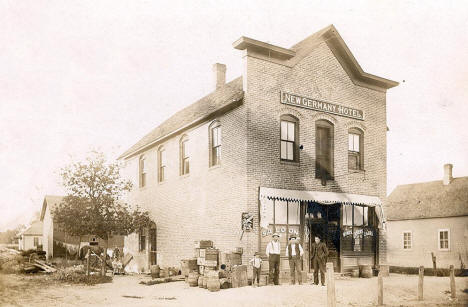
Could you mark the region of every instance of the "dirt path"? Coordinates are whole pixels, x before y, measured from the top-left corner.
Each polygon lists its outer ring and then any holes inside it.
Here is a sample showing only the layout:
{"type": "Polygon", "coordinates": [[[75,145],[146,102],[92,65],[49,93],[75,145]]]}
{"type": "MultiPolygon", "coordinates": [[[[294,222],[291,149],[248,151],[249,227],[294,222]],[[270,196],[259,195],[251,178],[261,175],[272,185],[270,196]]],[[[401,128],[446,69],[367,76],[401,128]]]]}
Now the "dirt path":
{"type": "MultiPolygon", "coordinates": [[[[286,285],[255,288],[249,287],[222,290],[218,292],[212,293],[204,289],[188,287],[185,282],[175,282],[149,286],[138,284],[142,280],[149,280],[149,276],[115,276],[113,283],[90,286],[67,285],[51,283],[45,278],[40,279],[33,276],[0,275],[0,302],[2,306],[85,306],[89,305],[104,306],[197,306],[211,307],[224,306],[326,306],[326,287],[310,285],[294,286],[286,285]]],[[[468,288],[468,278],[457,278],[457,301],[450,300],[449,285],[449,279],[441,277],[425,277],[425,299],[423,305],[416,300],[417,276],[410,276],[393,274],[384,279],[384,301],[386,306],[434,306],[438,305],[468,306],[468,293],[463,291],[468,288]]],[[[376,305],[377,279],[354,279],[346,278],[336,280],[336,294],[338,306],[372,306],[376,305]]]]}

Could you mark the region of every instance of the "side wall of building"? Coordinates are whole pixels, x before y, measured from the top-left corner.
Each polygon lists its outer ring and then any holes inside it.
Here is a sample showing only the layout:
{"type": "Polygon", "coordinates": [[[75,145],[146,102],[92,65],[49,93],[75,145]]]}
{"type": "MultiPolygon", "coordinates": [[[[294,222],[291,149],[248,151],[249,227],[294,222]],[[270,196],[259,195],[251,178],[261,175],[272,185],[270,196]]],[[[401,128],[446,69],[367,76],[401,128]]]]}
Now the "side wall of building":
{"type": "Polygon", "coordinates": [[[23,235],[22,238],[22,250],[36,249],[38,247],[34,245],[34,238],[37,238],[38,240],[38,245],[42,245],[42,236],[34,235],[23,235]]]}
{"type": "MultiPolygon", "coordinates": [[[[247,191],[249,211],[258,217],[258,186],[287,189],[353,193],[376,196],[383,200],[386,196],[386,93],[355,85],[326,44],[322,42],[308,55],[292,68],[248,55],[244,57],[246,76],[244,81],[247,87],[244,104],[248,107],[248,141],[247,154],[248,186],[247,191]],[[326,186],[322,186],[320,179],[315,179],[315,122],[320,119],[325,119],[334,124],[334,181],[327,181],[326,186]],[[317,99],[365,111],[363,121],[283,104],[280,103],[280,91],[317,99]],[[299,144],[303,145],[298,163],[281,162],[280,157],[280,117],[284,114],[294,115],[299,121],[299,144]],[[364,134],[364,171],[353,171],[348,169],[348,132],[349,128],[360,128],[364,134]]],[[[257,246],[248,251],[251,255],[257,246]]],[[[259,231],[257,222],[255,232],[259,231]]]]}
{"type": "MultiPolygon", "coordinates": [[[[214,119],[220,122],[222,134],[222,144],[221,165],[209,167],[209,127],[211,120],[183,132],[144,152],[147,169],[147,185],[139,188],[139,160],[141,155],[135,156],[125,161],[123,175],[134,183],[133,191],[127,196],[127,201],[149,211],[157,229],[157,246],[158,264],[164,266],[178,266],[180,260],[194,256],[194,240],[213,240],[216,247],[224,251],[233,249],[238,246],[245,246],[250,234],[245,234],[241,241],[241,213],[247,211],[246,202],[246,125],[245,106],[242,105],[214,119]],[[180,176],[180,138],[185,135],[189,139],[190,153],[190,174],[180,176]],[[158,184],[158,150],[162,145],[166,153],[166,180],[158,184]]],[[[125,252],[130,252],[134,256],[133,271],[148,270],[144,266],[148,258],[148,249],[139,253],[138,235],[133,234],[125,238],[125,252]]]]}
{"type": "Polygon", "coordinates": [[[48,206],[47,205],[46,210],[44,215],[43,224],[43,240],[42,238],[43,245],[43,249],[46,253],[46,257],[48,258],[52,258],[53,256],[53,222],[51,214],[48,206]]]}
{"type": "Polygon", "coordinates": [[[451,264],[456,268],[460,268],[460,256],[466,266],[468,263],[468,216],[463,217],[437,218],[427,219],[392,221],[388,222],[387,240],[388,248],[388,263],[393,266],[410,267],[418,267],[422,265],[429,268],[433,268],[431,252],[435,255],[438,268],[448,268],[451,264]],[[450,247],[448,251],[443,251],[439,249],[439,229],[449,229],[450,235],[450,247]],[[403,232],[411,232],[412,236],[412,245],[411,249],[403,249],[403,232]]]}

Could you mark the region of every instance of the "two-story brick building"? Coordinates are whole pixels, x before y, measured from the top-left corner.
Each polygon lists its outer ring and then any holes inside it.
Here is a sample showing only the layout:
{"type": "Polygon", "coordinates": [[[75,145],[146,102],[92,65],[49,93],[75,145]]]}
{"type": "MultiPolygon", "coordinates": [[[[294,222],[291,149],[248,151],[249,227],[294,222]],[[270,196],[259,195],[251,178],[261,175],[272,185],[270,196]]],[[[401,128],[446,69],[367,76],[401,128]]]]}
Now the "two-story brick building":
{"type": "MultiPolygon", "coordinates": [[[[243,75],[225,84],[225,65],[214,64],[216,90],[174,115],[135,144],[119,157],[125,163],[124,174],[136,184],[127,200],[150,210],[155,225],[125,238],[125,250],[135,255],[134,270],[147,270],[150,264],[177,265],[180,259],[192,257],[194,240],[212,239],[220,250],[227,251],[243,246],[245,259],[257,251],[264,252],[273,231],[280,231],[283,251],[289,234],[298,232],[306,250],[304,268],[308,270],[308,247],[315,234],[323,236],[331,251],[330,260],[335,262],[336,269],[343,271],[361,264],[376,264],[384,258],[384,251],[379,248],[382,220],[381,201],[386,195],[386,91],[399,83],[364,72],[334,27],[330,25],[288,49],[244,37],[233,43],[233,47],[242,51],[243,75]],[[241,219],[253,216],[253,228],[243,231],[241,219]]],[[[287,261],[282,261],[284,270],[288,268],[287,261]]]]}

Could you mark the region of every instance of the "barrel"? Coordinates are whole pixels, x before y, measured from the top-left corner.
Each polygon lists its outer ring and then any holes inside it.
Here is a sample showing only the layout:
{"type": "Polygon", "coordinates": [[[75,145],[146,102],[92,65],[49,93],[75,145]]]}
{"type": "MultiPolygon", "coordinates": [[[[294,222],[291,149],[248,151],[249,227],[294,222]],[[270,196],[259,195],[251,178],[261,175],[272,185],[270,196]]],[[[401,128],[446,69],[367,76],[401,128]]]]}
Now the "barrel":
{"type": "Polygon", "coordinates": [[[202,285],[203,283],[203,288],[205,288],[206,290],[207,286],[207,280],[208,280],[207,276],[203,276],[202,285]]]}
{"type": "Polygon", "coordinates": [[[221,289],[225,289],[230,288],[230,284],[228,278],[221,278],[220,280],[219,278],[220,288],[221,289]]]}
{"type": "Polygon", "coordinates": [[[358,268],[356,269],[352,269],[351,273],[351,277],[357,278],[358,276],[359,278],[359,270],[358,268]]]}
{"type": "Polygon", "coordinates": [[[371,265],[361,265],[360,268],[360,276],[363,278],[371,278],[373,274],[372,267],[371,265]]]}
{"type": "Polygon", "coordinates": [[[181,260],[181,267],[182,275],[187,276],[188,276],[190,272],[199,270],[198,269],[197,263],[197,259],[195,258],[191,258],[193,259],[189,259],[181,260]]]}
{"type": "Polygon", "coordinates": [[[160,276],[160,269],[159,265],[151,265],[150,269],[151,271],[151,276],[154,280],[154,278],[159,278],[160,276]]]}
{"type": "MultiPolygon", "coordinates": [[[[220,284],[219,275],[217,274],[209,274],[209,275],[207,278],[207,289],[211,292],[215,292],[220,290],[220,284]]],[[[214,271],[212,272],[216,272],[216,273],[218,272],[214,271]]]]}
{"type": "Polygon", "coordinates": [[[188,282],[189,286],[194,287],[198,286],[198,280],[199,274],[196,272],[190,272],[188,278],[188,282]]]}
{"type": "Polygon", "coordinates": [[[198,281],[198,286],[199,288],[203,288],[203,276],[199,276],[198,281]]]}

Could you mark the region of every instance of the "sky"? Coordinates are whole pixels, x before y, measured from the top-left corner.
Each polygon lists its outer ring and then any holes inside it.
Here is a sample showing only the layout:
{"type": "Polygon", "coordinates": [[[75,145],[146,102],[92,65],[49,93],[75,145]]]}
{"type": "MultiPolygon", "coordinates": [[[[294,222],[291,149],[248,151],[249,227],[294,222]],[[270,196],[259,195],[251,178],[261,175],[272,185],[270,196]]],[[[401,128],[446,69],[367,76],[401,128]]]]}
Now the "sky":
{"type": "Polygon", "coordinates": [[[454,177],[468,176],[468,34],[468,2],[462,1],[227,1],[108,1],[0,0],[0,183],[1,201],[0,231],[28,222],[41,207],[44,195],[65,193],[61,185],[60,169],[71,162],[83,159],[92,150],[103,151],[109,159],[115,159],[144,135],[174,113],[209,93],[213,87],[212,65],[217,62],[227,64],[227,81],[242,74],[241,52],[231,46],[242,35],[287,48],[333,23],[364,71],[399,82],[399,86],[387,91],[388,145],[388,194],[399,184],[438,180],[443,177],[443,164],[452,162],[454,177]]]}

